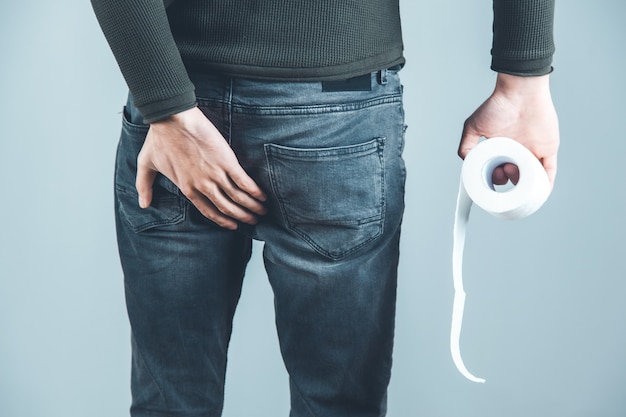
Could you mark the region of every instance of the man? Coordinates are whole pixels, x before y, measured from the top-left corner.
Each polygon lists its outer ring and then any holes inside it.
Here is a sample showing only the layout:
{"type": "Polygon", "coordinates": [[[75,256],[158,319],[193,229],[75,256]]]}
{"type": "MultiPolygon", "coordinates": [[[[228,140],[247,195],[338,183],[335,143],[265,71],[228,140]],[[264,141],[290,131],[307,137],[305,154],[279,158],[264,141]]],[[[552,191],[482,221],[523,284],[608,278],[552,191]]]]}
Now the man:
{"type": "MultiPolygon", "coordinates": [[[[115,182],[118,241],[124,274],[133,350],[131,415],[136,416],[220,416],[222,408],[227,348],[246,263],[250,256],[252,238],[264,241],[264,261],[275,296],[276,321],[283,358],[290,377],[292,417],[384,416],[391,367],[400,227],[402,217],[405,171],[402,152],[405,130],[399,70],[404,63],[398,1],[363,0],[359,1],[197,0],[92,0],[94,9],[130,89],[118,151],[115,182]]],[[[559,128],[547,80],[551,71],[553,0],[494,0],[493,69],[499,72],[494,94],[466,121],[458,153],[463,158],[481,137],[507,136],[516,138],[536,154],[554,182],[559,128]]],[[[507,164],[494,173],[494,182],[516,181],[517,167],[507,164]]]]}

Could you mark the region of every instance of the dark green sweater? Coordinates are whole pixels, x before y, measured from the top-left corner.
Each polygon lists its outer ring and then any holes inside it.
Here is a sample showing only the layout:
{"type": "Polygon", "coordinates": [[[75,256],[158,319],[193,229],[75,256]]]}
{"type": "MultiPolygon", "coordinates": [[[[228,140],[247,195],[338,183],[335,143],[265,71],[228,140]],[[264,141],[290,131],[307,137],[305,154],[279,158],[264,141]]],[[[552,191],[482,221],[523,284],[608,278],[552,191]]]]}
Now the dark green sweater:
{"type": "MultiPolygon", "coordinates": [[[[91,0],[94,10],[133,96],[134,101],[148,123],[193,107],[196,101],[193,86],[187,74],[191,71],[201,71],[256,79],[301,81],[341,79],[404,63],[398,0],[164,0],[133,0],[91,0]]],[[[494,36],[492,54],[492,68],[496,71],[520,75],[540,75],[550,72],[553,50],[552,29],[554,0],[494,0],[494,36]]]]}

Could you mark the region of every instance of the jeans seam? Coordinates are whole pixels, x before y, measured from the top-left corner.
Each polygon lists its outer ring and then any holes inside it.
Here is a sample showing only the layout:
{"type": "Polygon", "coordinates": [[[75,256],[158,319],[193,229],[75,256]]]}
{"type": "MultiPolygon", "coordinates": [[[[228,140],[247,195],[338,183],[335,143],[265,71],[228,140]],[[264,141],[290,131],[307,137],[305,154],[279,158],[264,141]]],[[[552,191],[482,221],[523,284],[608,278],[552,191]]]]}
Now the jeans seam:
{"type": "Polygon", "coordinates": [[[228,124],[227,141],[232,146],[232,139],[231,141],[232,133],[232,126],[233,104],[233,95],[234,81],[231,77],[229,80],[227,96],[226,101],[226,108],[228,124]]]}
{"type": "Polygon", "coordinates": [[[332,103],[311,105],[280,105],[276,106],[256,105],[247,105],[237,104],[230,102],[229,107],[231,111],[248,114],[285,116],[298,115],[310,115],[330,113],[348,112],[360,110],[381,105],[398,103],[402,101],[402,96],[399,94],[386,95],[349,103],[336,104],[332,103]]]}
{"type": "Polygon", "coordinates": [[[299,387],[296,383],[292,377],[291,381],[291,385],[296,391],[302,402],[305,406],[311,417],[317,417],[316,415],[311,408],[308,402],[302,393],[301,389],[299,387]]]}
{"type": "Polygon", "coordinates": [[[150,377],[150,379],[159,392],[159,396],[163,399],[163,402],[166,408],[169,408],[167,399],[165,395],[163,390],[156,380],[152,371],[146,362],[137,342],[135,338],[135,345],[138,349],[134,349],[134,354],[138,354],[138,358],[142,363],[144,368],[150,377]]]}

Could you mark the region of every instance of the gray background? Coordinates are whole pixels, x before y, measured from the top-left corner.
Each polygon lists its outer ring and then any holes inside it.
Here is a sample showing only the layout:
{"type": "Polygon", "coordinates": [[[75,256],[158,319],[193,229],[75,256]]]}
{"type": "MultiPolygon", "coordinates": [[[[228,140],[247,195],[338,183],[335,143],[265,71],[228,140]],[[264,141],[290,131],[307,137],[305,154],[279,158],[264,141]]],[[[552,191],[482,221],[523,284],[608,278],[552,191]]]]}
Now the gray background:
{"type": "MultiPolygon", "coordinates": [[[[455,153],[463,121],[490,93],[495,77],[489,69],[491,6],[488,0],[401,1],[408,64],[402,74],[406,88],[408,189],[402,251],[394,370],[389,396],[389,416],[469,417],[524,416],[626,417],[626,329],[625,204],[623,157],[626,150],[624,96],[626,3],[621,0],[565,0],[557,3],[555,69],[551,89],[561,120],[562,143],[557,187],[548,203],[532,217],[514,222],[501,221],[477,210],[472,213],[466,251],[465,274],[468,297],[461,349],[469,369],[488,380],[484,385],[467,382],[454,368],[447,348],[453,291],[450,264],[452,224],[460,164],[455,153]]],[[[87,1],[24,0],[4,3],[0,16],[0,176],[3,180],[0,213],[0,417],[107,417],[128,415],[129,335],[113,229],[112,170],[125,87],[87,1]]],[[[274,330],[271,293],[257,252],[252,260],[235,324],[227,382],[225,417],[288,415],[287,378],[280,359],[274,330]]]]}

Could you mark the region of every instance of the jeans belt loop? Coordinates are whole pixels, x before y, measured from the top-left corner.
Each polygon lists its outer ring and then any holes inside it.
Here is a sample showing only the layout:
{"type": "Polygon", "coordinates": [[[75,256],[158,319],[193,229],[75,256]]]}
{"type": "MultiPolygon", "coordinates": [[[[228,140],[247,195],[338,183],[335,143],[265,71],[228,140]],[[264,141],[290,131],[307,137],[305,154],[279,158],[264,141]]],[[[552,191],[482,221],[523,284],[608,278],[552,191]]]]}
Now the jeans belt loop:
{"type": "Polygon", "coordinates": [[[385,68],[380,70],[379,69],[377,76],[379,85],[385,85],[388,83],[387,74],[387,69],[385,68]]]}

